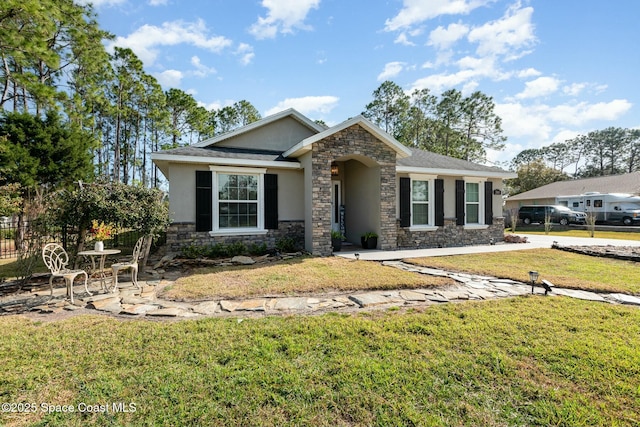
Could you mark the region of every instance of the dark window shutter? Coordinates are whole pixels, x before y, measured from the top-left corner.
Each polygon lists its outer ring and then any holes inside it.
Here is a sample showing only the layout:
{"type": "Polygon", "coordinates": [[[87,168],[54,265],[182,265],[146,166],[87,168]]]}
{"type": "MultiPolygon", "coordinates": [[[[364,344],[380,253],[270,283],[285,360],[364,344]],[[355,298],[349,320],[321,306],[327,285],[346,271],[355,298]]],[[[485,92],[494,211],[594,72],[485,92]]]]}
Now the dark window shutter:
{"type": "Polygon", "coordinates": [[[456,180],[456,225],[465,225],[465,180],[456,180]]]}
{"type": "Polygon", "coordinates": [[[278,180],[277,182],[278,175],[274,174],[264,174],[264,208],[265,216],[264,221],[266,229],[278,229],[278,180]]]}
{"type": "Polygon", "coordinates": [[[435,179],[435,198],[434,202],[435,212],[435,226],[444,226],[444,183],[443,179],[435,179]]]}
{"type": "Polygon", "coordinates": [[[208,231],[212,230],[212,171],[196,171],[196,231],[208,231]]]}
{"type": "Polygon", "coordinates": [[[484,199],[485,225],[493,225],[493,209],[492,205],[493,191],[493,183],[487,180],[484,184],[484,199]]]}
{"type": "Polygon", "coordinates": [[[410,178],[400,178],[400,227],[411,227],[411,182],[410,178]]]}

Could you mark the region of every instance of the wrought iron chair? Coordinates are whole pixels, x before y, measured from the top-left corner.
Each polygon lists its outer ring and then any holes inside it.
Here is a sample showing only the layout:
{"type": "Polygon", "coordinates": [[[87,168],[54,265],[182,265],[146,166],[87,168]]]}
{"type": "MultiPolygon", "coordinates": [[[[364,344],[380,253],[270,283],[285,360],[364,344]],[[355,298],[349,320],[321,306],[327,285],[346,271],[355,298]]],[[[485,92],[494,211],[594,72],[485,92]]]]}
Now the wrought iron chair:
{"type": "Polygon", "coordinates": [[[83,274],[85,278],[84,282],[85,290],[89,295],[93,295],[89,291],[87,286],[88,282],[88,274],[83,270],[73,270],[66,268],[69,262],[69,258],[67,253],[62,246],[56,243],[49,243],[44,246],[42,253],[43,259],[46,266],[50,271],[51,275],[49,281],[51,291],[51,295],[53,295],[53,278],[60,277],[64,278],[67,290],[67,295],[70,299],[72,304],[74,303],[73,294],[73,283],[76,277],[83,274]]]}
{"type": "Polygon", "coordinates": [[[112,291],[116,290],[118,286],[118,272],[122,270],[131,269],[131,276],[133,284],[136,288],[141,289],[137,282],[138,268],[138,263],[140,259],[145,255],[143,250],[146,236],[144,236],[139,238],[134,247],[134,248],[131,260],[124,262],[115,263],[111,266],[113,274],[113,287],[112,291]]]}

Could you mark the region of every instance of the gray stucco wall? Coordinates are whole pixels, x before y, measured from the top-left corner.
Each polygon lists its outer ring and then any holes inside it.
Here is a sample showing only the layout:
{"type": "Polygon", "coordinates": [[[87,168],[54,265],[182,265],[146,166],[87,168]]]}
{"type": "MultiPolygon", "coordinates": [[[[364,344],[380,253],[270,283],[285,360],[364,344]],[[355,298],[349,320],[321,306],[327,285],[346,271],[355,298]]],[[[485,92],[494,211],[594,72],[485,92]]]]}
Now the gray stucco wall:
{"type": "MultiPolygon", "coordinates": [[[[195,170],[210,171],[209,167],[205,165],[171,164],[170,169],[172,178],[169,184],[170,188],[169,211],[173,222],[184,223],[195,222],[195,170]]],[[[278,211],[280,220],[295,221],[303,221],[305,209],[304,202],[304,185],[303,180],[304,172],[300,170],[274,169],[269,168],[266,173],[278,174],[278,211]]]]}
{"type": "Polygon", "coordinates": [[[225,147],[246,148],[253,149],[257,148],[284,152],[299,142],[317,133],[290,117],[286,117],[282,119],[240,135],[235,136],[227,140],[220,141],[216,146],[225,147]],[[256,141],[260,142],[259,147],[256,147],[256,141]]]}

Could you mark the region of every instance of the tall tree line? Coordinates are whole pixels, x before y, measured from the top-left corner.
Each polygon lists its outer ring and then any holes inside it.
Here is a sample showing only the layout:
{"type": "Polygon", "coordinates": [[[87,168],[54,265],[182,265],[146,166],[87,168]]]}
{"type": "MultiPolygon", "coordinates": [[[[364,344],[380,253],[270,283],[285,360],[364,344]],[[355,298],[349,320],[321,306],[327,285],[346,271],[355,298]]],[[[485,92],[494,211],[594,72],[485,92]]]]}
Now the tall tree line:
{"type": "Polygon", "coordinates": [[[582,178],[629,173],[640,170],[640,129],[631,129],[616,127],[610,127],[605,129],[593,131],[562,142],[555,143],[538,149],[528,149],[521,152],[512,160],[511,166],[515,169],[535,161],[541,161],[551,168],[575,178],[582,178]]]}
{"type": "MultiPolygon", "coordinates": [[[[151,152],[190,144],[262,118],[256,108],[244,100],[217,110],[208,110],[196,102],[192,95],[175,88],[164,91],[154,77],[146,73],[142,61],[129,49],[115,48],[111,54],[105,50],[103,42],[114,37],[99,27],[92,5],[80,5],[71,0],[4,0],[0,5],[0,115],[16,115],[12,121],[27,122],[19,116],[26,113],[52,123],[52,115],[60,115],[61,124],[87,141],[92,141],[79,156],[89,156],[94,164],[94,175],[129,184],[136,183],[146,186],[158,186],[159,178],[147,155],[151,152]]],[[[6,181],[9,177],[5,175],[0,182],[6,181]]]]}
{"type": "Polygon", "coordinates": [[[622,174],[640,171],[640,129],[631,129],[615,127],[610,127],[605,129],[593,131],[586,134],[579,135],[574,138],[542,147],[538,149],[525,149],[511,160],[511,168],[517,172],[518,177],[507,182],[511,195],[516,194],[536,188],[556,181],[622,174]]]}
{"type": "Polygon", "coordinates": [[[506,139],[502,134],[501,119],[494,113],[494,103],[492,98],[478,91],[466,97],[456,89],[447,90],[438,97],[431,93],[429,89],[415,90],[409,95],[404,92],[401,87],[391,81],[384,81],[373,93],[373,101],[366,105],[363,115],[372,121],[405,145],[475,162],[486,162],[487,149],[502,150],[506,139]]]}

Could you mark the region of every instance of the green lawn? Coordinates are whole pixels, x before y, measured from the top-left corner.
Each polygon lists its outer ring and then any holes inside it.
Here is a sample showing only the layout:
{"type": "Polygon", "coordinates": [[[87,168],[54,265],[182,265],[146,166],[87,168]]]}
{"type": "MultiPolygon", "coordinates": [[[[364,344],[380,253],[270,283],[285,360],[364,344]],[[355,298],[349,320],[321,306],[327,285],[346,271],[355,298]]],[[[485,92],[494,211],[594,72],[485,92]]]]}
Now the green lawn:
{"type": "Polygon", "coordinates": [[[538,271],[540,275],[540,280],[545,279],[561,287],[602,292],[619,292],[640,295],[640,265],[631,261],[627,261],[596,257],[566,252],[554,249],[529,249],[527,250],[513,251],[489,254],[480,254],[418,258],[407,259],[408,262],[429,267],[487,275],[527,282],[529,278],[528,272],[532,270],[538,271]]]}
{"type": "Polygon", "coordinates": [[[269,295],[296,295],[322,292],[364,290],[379,290],[421,288],[454,284],[452,280],[447,278],[420,275],[381,265],[377,262],[348,260],[340,257],[300,257],[285,261],[247,266],[207,268],[199,268],[180,278],[176,282],[161,293],[162,298],[178,300],[201,300],[221,298],[246,298],[269,295]]]}
{"type": "Polygon", "coordinates": [[[122,321],[106,317],[86,316],[50,323],[34,322],[15,316],[0,318],[0,362],[3,367],[2,402],[35,403],[38,409],[34,414],[2,413],[0,424],[11,426],[159,425],[280,426],[499,425],[636,426],[640,420],[640,309],[563,298],[528,296],[514,299],[442,305],[412,312],[388,311],[357,315],[294,316],[253,319],[211,319],[175,322],[122,321]],[[108,405],[115,402],[132,403],[136,412],[115,413],[111,405],[109,413],[42,413],[42,405],[108,405]]]}
{"type": "MultiPolygon", "coordinates": [[[[627,240],[640,240],[640,233],[627,231],[595,231],[593,236],[596,238],[610,239],[627,240]]],[[[558,227],[562,229],[552,229],[547,235],[557,236],[576,237],[591,238],[589,230],[569,229],[558,227]]],[[[529,227],[517,227],[516,232],[511,234],[545,234],[543,225],[535,228],[529,227]]],[[[509,234],[512,232],[507,229],[505,233],[509,234]]],[[[620,229],[624,230],[624,226],[620,229]]]]}

